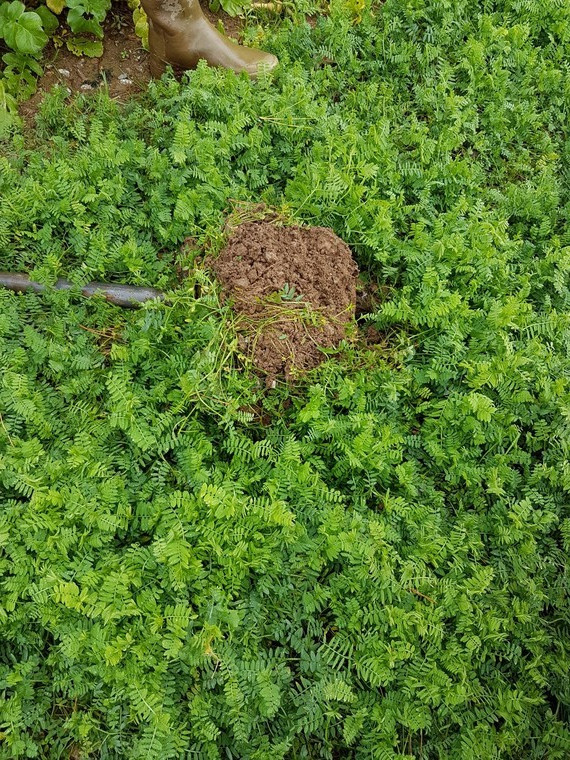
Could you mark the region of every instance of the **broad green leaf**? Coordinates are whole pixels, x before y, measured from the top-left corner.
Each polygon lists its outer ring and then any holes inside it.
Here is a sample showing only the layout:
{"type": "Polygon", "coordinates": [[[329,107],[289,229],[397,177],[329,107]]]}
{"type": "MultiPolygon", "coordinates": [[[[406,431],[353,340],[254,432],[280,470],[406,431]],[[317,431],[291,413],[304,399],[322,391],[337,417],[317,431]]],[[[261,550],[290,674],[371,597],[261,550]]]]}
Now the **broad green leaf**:
{"type": "Polygon", "coordinates": [[[74,37],[66,39],[66,45],[69,50],[76,55],[85,55],[89,57],[101,57],[103,54],[103,43],[99,41],[95,41],[78,37],[74,37]]]}
{"type": "Polygon", "coordinates": [[[47,42],[48,38],[43,29],[42,24],[42,20],[38,14],[34,12],[26,12],[20,16],[15,28],[15,46],[20,52],[34,54],[40,52],[47,42]]]}
{"type": "Polygon", "coordinates": [[[98,21],[93,18],[86,18],[83,14],[81,8],[71,8],[67,15],[67,21],[72,32],[79,34],[91,34],[101,38],[103,37],[103,30],[98,21]]]}
{"type": "Polygon", "coordinates": [[[29,69],[38,76],[41,76],[43,72],[43,68],[35,58],[17,53],[13,52],[3,54],[2,59],[7,67],[22,71],[29,69]]]}
{"type": "Polygon", "coordinates": [[[51,36],[56,29],[58,28],[59,24],[59,20],[47,7],[43,5],[39,5],[36,10],[36,12],[40,17],[42,21],[44,30],[47,35],[51,36]]]}
{"type": "Polygon", "coordinates": [[[67,7],[81,15],[90,16],[99,21],[103,20],[110,6],[109,0],[67,0],[67,7]]]}
{"type": "Polygon", "coordinates": [[[34,55],[39,53],[47,42],[48,38],[43,29],[42,20],[37,13],[25,11],[25,7],[17,0],[13,2],[0,7],[0,36],[3,36],[8,46],[17,52],[34,55]]]}
{"type": "Polygon", "coordinates": [[[0,34],[3,34],[4,25],[12,21],[16,21],[25,11],[25,5],[19,0],[12,0],[14,1],[9,3],[5,2],[0,6],[0,34]]]}

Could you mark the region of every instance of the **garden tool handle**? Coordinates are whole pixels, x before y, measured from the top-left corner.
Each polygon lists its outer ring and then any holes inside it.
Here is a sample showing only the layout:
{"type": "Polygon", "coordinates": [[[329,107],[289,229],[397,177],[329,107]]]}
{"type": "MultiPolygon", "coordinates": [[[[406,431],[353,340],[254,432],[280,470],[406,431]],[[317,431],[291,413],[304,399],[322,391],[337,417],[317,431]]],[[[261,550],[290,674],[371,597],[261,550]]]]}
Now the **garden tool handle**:
{"type": "MultiPolygon", "coordinates": [[[[81,287],[81,292],[85,297],[90,297],[98,293],[103,295],[107,301],[122,307],[133,308],[147,301],[154,299],[164,299],[164,294],[155,288],[109,283],[91,282],[81,287]]],[[[0,272],[0,286],[16,292],[32,291],[38,293],[45,292],[46,286],[32,280],[23,274],[7,272],[0,272]]],[[[53,288],[57,290],[69,290],[75,287],[71,282],[65,279],[58,279],[53,288]]]]}

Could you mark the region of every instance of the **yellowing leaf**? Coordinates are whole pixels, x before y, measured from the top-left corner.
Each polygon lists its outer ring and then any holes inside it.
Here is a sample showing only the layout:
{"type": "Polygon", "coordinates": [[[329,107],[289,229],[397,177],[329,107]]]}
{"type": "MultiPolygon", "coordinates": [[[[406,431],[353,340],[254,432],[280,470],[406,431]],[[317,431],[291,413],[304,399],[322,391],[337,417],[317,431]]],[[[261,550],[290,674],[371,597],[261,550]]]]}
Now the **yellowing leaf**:
{"type": "Polygon", "coordinates": [[[54,13],[59,15],[62,11],[65,8],[66,4],[65,0],[47,0],[46,4],[49,9],[54,13]]]}

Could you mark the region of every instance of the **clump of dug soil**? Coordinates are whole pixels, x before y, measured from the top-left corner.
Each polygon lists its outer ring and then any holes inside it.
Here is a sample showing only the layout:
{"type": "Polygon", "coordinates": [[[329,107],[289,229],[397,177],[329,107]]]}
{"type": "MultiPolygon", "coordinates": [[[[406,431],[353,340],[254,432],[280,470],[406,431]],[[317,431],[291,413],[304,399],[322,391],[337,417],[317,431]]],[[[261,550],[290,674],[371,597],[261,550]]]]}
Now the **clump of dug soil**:
{"type": "Polygon", "coordinates": [[[280,227],[268,222],[246,222],[236,227],[218,258],[211,264],[222,286],[224,295],[232,301],[238,317],[237,323],[242,349],[252,360],[256,368],[266,374],[268,386],[281,374],[290,379],[316,366],[326,358],[326,349],[334,349],[346,335],[347,326],[353,321],[356,297],[357,266],[347,245],[327,227],[280,227]]]}

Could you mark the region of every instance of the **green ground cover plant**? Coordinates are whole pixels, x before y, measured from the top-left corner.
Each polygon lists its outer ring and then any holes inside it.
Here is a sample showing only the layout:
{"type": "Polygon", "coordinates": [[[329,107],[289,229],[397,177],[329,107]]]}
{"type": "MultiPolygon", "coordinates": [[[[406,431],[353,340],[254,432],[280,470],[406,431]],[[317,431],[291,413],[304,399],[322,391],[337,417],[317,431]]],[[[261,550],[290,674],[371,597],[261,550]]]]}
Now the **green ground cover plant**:
{"type": "Polygon", "coordinates": [[[312,27],[284,20],[270,39],[283,64],[272,79],[255,82],[201,66],[180,83],[171,78],[151,84],[143,99],[122,107],[102,96],[68,101],[61,90],[45,101],[35,132],[13,132],[0,155],[1,267],[29,272],[40,281],[108,279],[168,289],[172,300],[129,312],[66,292],[0,296],[0,758],[232,758],[478,759],[569,758],[570,653],[568,589],[569,509],[570,41],[570,5],[558,1],[388,0],[381,8],[365,9],[358,25],[341,5],[312,27]],[[366,278],[382,287],[377,305],[363,320],[379,337],[350,343],[302,382],[267,390],[240,358],[231,313],[194,251],[219,248],[230,201],[265,204],[297,222],[330,226],[350,245],[366,278]]]}

